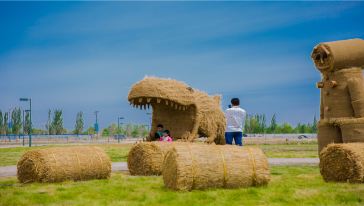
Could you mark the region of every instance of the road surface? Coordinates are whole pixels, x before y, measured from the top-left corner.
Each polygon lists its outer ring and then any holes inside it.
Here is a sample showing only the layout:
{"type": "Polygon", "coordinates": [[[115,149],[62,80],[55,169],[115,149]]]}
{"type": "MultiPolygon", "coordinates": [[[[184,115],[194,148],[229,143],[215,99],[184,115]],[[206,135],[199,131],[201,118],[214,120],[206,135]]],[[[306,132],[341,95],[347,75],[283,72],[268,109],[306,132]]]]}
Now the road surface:
{"type": "MultiPolygon", "coordinates": [[[[319,163],[319,159],[317,158],[268,158],[268,159],[270,166],[293,166],[312,165],[318,165],[319,163]]],[[[9,177],[16,176],[16,170],[17,172],[16,166],[3,166],[5,167],[0,167],[0,177],[9,177]]],[[[127,164],[126,162],[116,162],[112,163],[112,171],[115,172],[123,172],[128,171],[127,164]]]]}

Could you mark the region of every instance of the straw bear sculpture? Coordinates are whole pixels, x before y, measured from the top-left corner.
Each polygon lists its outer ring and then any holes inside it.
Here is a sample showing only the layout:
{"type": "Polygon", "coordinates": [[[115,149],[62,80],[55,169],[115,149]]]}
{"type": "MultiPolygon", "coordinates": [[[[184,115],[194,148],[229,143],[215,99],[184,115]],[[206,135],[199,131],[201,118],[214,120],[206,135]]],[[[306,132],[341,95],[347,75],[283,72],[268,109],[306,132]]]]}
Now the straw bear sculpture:
{"type": "Polygon", "coordinates": [[[147,77],[132,86],[128,96],[128,100],[132,106],[142,109],[145,109],[151,106],[153,110],[151,135],[155,133],[158,124],[163,124],[166,129],[170,130],[173,138],[191,142],[198,137],[207,137],[208,143],[225,144],[224,136],[226,120],[220,106],[220,96],[210,96],[205,93],[192,88],[188,85],[182,82],[170,79],[166,79],[153,77],[147,77]]]}
{"type": "Polygon", "coordinates": [[[338,41],[318,44],[314,49],[311,56],[317,68],[322,73],[322,81],[317,83],[317,87],[321,90],[320,99],[320,120],[318,126],[318,133],[319,153],[327,144],[333,143],[364,142],[364,81],[362,71],[364,64],[364,40],[360,39],[352,39],[348,40],[338,41]]]}

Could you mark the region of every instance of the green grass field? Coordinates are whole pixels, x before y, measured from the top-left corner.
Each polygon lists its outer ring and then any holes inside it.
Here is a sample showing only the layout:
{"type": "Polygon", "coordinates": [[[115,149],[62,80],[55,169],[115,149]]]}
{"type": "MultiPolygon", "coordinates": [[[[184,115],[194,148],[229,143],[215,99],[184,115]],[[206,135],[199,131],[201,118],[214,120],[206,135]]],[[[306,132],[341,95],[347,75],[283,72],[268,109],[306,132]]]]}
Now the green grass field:
{"type": "MultiPolygon", "coordinates": [[[[78,182],[68,182],[49,184],[34,183],[30,184],[19,184],[16,177],[0,179],[0,205],[118,205],[224,205],[348,205],[364,205],[364,184],[332,183],[325,183],[320,176],[318,167],[308,166],[275,166],[271,168],[272,179],[268,186],[256,188],[228,189],[213,189],[201,191],[183,192],[172,191],[165,188],[161,177],[135,177],[120,173],[113,173],[109,180],[97,180],[78,182]]],[[[268,145],[251,145],[261,147],[268,157],[290,158],[297,157],[317,157],[317,144],[272,144],[268,145]]],[[[22,154],[30,149],[46,148],[51,146],[27,148],[29,147],[6,148],[0,149],[0,166],[9,165],[14,165],[22,154]]],[[[114,162],[126,161],[131,144],[105,144],[96,146],[102,147],[114,162]]]]}
{"type": "Polygon", "coordinates": [[[273,145],[258,145],[258,147],[262,148],[262,149],[268,157],[275,158],[317,158],[318,156],[318,148],[317,144],[291,144],[285,145],[279,144],[281,145],[277,145],[271,144],[273,145]]]}
{"type": "MultiPolygon", "coordinates": [[[[252,145],[255,146],[261,147],[268,157],[285,158],[313,157],[317,157],[317,144],[291,144],[287,145],[283,144],[276,145],[272,144],[273,145],[252,145]]],[[[5,148],[0,148],[0,166],[16,165],[17,162],[23,153],[31,149],[35,149],[51,147],[52,146],[41,146],[37,147],[27,147],[5,148]]],[[[110,157],[113,162],[127,161],[127,155],[129,150],[132,145],[130,144],[101,144],[96,146],[102,147],[110,157]]]]}
{"type": "MultiPolygon", "coordinates": [[[[0,148],[0,166],[16,165],[19,159],[23,153],[29,150],[53,147],[55,146],[36,146],[31,148],[27,147],[3,148],[0,148]]],[[[127,155],[131,146],[133,145],[129,144],[101,144],[99,145],[94,145],[100,147],[104,149],[109,156],[113,162],[127,161],[127,155]]],[[[68,145],[61,145],[65,147],[68,145]]]]}
{"type": "Polygon", "coordinates": [[[364,184],[332,183],[325,183],[320,176],[318,167],[303,166],[301,167],[285,167],[281,166],[271,168],[272,179],[268,186],[257,188],[227,189],[212,189],[203,191],[181,192],[172,191],[165,188],[161,177],[133,177],[125,174],[117,173],[113,173],[112,177],[108,180],[96,180],[80,182],[68,182],[52,184],[44,184],[36,183],[23,185],[17,182],[16,177],[12,178],[0,179],[0,205],[113,205],[166,205],[170,206],[177,205],[264,205],[356,205],[364,205],[364,184]]]}

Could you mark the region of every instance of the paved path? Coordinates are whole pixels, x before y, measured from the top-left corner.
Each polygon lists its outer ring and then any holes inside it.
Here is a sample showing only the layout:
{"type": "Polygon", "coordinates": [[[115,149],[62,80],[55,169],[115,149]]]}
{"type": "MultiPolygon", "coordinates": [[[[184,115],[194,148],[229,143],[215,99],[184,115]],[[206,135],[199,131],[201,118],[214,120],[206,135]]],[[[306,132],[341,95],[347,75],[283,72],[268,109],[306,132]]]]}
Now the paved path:
{"type": "MultiPolygon", "coordinates": [[[[286,166],[284,165],[291,166],[312,165],[318,165],[320,159],[316,158],[268,158],[268,159],[270,166],[286,166]]],[[[16,176],[16,166],[7,166],[3,167],[0,167],[0,177],[7,177],[16,176]]],[[[112,172],[128,171],[127,164],[126,162],[115,162],[113,163],[112,164],[112,172]]]]}
{"type": "Polygon", "coordinates": [[[287,165],[291,166],[312,165],[318,165],[319,163],[319,158],[268,158],[269,164],[272,166],[282,166],[287,165]]]}
{"type": "Polygon", "coordinates": [[[16,176],[16,170],[17,170],[16,166],[6,166],[4,167],[0,167],[0,177],[5,177],[16,176]]]}

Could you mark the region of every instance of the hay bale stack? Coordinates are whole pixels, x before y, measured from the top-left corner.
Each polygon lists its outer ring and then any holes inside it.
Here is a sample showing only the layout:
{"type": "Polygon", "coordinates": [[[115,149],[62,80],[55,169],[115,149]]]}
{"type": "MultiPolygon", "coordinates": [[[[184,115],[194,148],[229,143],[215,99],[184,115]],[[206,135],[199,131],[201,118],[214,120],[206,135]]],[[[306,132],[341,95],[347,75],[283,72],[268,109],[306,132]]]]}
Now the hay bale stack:
{"type": "Polygon", "coordinates": [[[161,175],[162,171],[162,166],[165,154],[168,150],[172,148],[175,143],[161,142],[141,142],[133,145],[128,154],[128,158],[127,162],[129,171],[131,175],[144,175],[148,176],[153,175],[161,175]]]}
{"type": "Polygon", "coordinates": [[[175,145],[166,155],[163,166],[163,178],[165,187],[176,190],[187,190],[213,188],[233,188],[265,185],[269,182],[270,178],[269,168],[267,159],[262,150],[258,148],[246,147],[210,145],[190,144],[184,144],[180,145],[175,145]]]}
{"type": "Polygon", "coordinates": [[[324,148],[320,154],[320,171],[325,181],[345,182],[358,183],[364,183],[364,143],[349,143],[347,144],[331,144],[324,148]]]}
{"type": "Polygon", "coordinates": [[[105,152],[99,147],[84,146],[82,147],[59,147],[44,149],[33,150],[25,153],[18,162],[17,167],[17,177],[21,183],[38,182],[59,182],[67,180],[72,180],[76,181],[83,180],[109,178],[111,171],[111,161],[105,152]]]}

